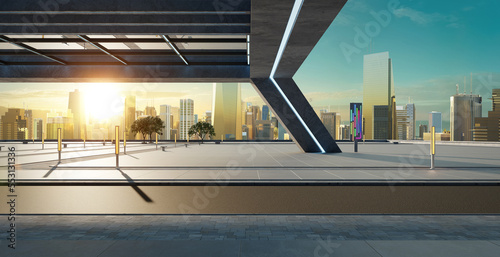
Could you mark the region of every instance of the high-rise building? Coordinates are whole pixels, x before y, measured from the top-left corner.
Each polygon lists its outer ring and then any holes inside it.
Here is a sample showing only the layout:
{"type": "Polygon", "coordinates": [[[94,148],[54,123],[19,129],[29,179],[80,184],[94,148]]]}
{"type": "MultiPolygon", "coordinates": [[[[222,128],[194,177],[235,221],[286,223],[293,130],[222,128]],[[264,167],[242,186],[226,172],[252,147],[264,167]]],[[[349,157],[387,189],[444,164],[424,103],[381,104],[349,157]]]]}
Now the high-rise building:
{"type": "Polygon", "coordinates": [[[189,138],[188,132],[192,125],[194,125],[194,101],[191,99],[180,99],[180,118],[179,120],[180,138],[178,139],[185,140],[189,138]]]}
{"type": "Polygon", "coordinates": [[[9,108],[5,114],[1,116],[1,123],[0,125],[2,129],[1,139],[6,140],[22,140],[26,139],[27,131],[28,133],[27,125],[27,121],[25,115],[25,110],[16,108],[9,108]]]}
{"type": "Polygon", "coordinates": [[[389,119],[390,115],[389,106],[385,105],[374,105],[372,114],[373,116],[373,129],[374,127],[373,135],[373,139],[387,139],[391,137],[389,135],[390,131],[390,123],[389,119]]]}
{"type": "Polygon", "coordinates": [[[271,114],[269,107],[267,105],[263,105],[262,108],[262,120],[270,120],[271,114]]]}
{"type": "Polygon", "coordinates": [[[492,111],[489,111],[487,117],[475,118],[475,126],[473,132],[473,141],[500,141],[500,88],[498,89],[492,89],[492,111]]]}
{"type": "Polygon", "coordinates": [[[341,118],[339,113],[331,112],[327,112],[321,111],[320,114],[321,121],[322,121],[325,127],[328,131],[334,140],[338,140],[339,138],[339,131],[341,118]]]}
{"type": "MultiPolygon", "coordinates": [[[[69,92],[69,96],[68,107],[73,116],[73,139],[83,139],[87,137],[83,134],[87,132],[85,129],[86,125],[85,112],[83,94],[77,89],[73,92],[69,92]]],[[[66,138],[69,139],[71,138],[66,138]]]]}
{"type": "Polygon", "coordinates": [[[339,136],[340,140],[351,140],[351,132],[350,125],[340,125],[339,132],[339,136]]]}
{"type": "Polygon", "coordinates": [[[48,113],[47,118],[46,139],[57,139],[57,132],[58,128],[62,128],[62,139],[74,139],[74,128],[73,117],[72,113],[69,110],[67,114],[52,113],[48,113]]]}
{"type": "Polygon", "coordinates": [[[397,131],[397,138],[394,139],[404,140],[408,140],[407,136],[409,128],[409,118],[407,114],[407,109],[406,111],[405,106],[396,106],[396,111],[397,131]]]}
{"type": "Polygon", "coordinates": [[[214,129],[217,138],[223,137],[225,139],[231,139],[242,140],[242,125],[241,94],[241,85],[238,83],[214,83],[213,87],[214,93],[211,116],[214,129]]]}
{"type": "Polygon", "coordinates": [[[252,140],[256,139],[257,131],[256,121],[262,119],[261,110],[259,106],[254,106],[250,104],[252,103],[247,103],[247,110],[245,118],[245,124],[248,131],[247,132],[247,136],[248,140],[252,140]]]}
{"type": "Polygon", "coordinates": [[[194,124],[198,123],[198,114],[194,114],[194,124]]]}
{"type": "MultiPolygon", "coordinates": [[[[125,100],[124,117],[124,125],[127,139],[130,140],[136,139],[133,133],[131,132],[131,128],[133,123],[136,119],[136,97],[134,96],[126,96],[125,100]]],[[[139,116],[143,115],[142,114],[141,112],[138,116],[139,116]]]]}
{"type": "Polygon", "coordinates": [[[204,121],[208,123],[212,124],[212,113],[211,111],[207,111],[206,110],[205,115],[204,121]]]}
{"type": "Polygon", "coordinates": [[[42,139],[43,137],[43,119],[39,118],[35,119],[34,118],[33,127],[33,131],[34,139],[42,139]]]}
{"type": "Polygon", "coordinates": [[[31,110],[25,110],[26,128],[26,132],[25,139],[34,139],[33,126],[34,119],[33,118],[33,111],[31,110]]]}
{"type": "Polygon", "coordinates": [[[424,133],[427,133],[428,131],[428,125],[424,124],[420,124],[422,125],[419,125],[419,139],[423,139],[424,137],[424,133]]]}
{"type": "Polygon", "coordinates": [[[271,120],[256,120],[255,123],[256,131],[256,135],[255,139],[258,140],[272,140],[273,138],[273,133],[271,120]]]}
{"type": "Polygon", "coordinates": [[[457,94],[450,97],[450,123],[451,141],[473,141],[473,131],[475,123],[475,118],[479,118],[482,117],[482,97],[478,95],[464,94],[458,94],[458,91],[457,94]]]}
{"type": "Polygon", "coordinates": [[[362,121],[363,114],[362,107],[362,103],[350,103],[350,140],[354,142],[354,138],[358,140],[362,140],[363,138],[363,119],[362,121]]]}
{"type": "MultiPolygon", "coordinates": [[[[385,138],[377,138],[380,139],[389,139],[392,137],[393,123],[393,96],[395,96],[392,66],[392,61],[388,52],[386,52],[364,55],[363,74],[363,107],[364,129],[365,127],[364,134],[366,139],[375,139],[375,131],[379,131],[378,136],[387,135],[385,138]],[[387,121],[381,122],[382,117],[378,117],[379,121],[375,122],[374,110],[374,106],[381,106],[383,105],[387,106],[387,121]],[[387,128],[377,127],[378,126],[387,126],[387,128]],[[379,132],[387,131],[383,133],[379,132]]],[[[378,110],[383,107],[377,107],[378,110]]]]}
{"type": "Polygon", "coordinates": [[[164,127],[162,130],[162,135],[159,137],[163,140],[171,140],[170,136],[171,134],[171,110],[171,106],[169,105],[160,105],[160,114],[159,116],[163,123],[164,127]]]}
{"type": "Polygon", "coordinates": [[[180,108],[178,107],[171,107],[171,124],[173,132],[171,132],[171,139],[176,139],[174,138],[180,139],[180,125],[179,127],[180,121],[180,108]],[[173,135],[175,136],[172,136],[173,135]]]}
{"type": "Polygon", "coordinates": [[[429,130],[430,132],[430,128],[435,127],[435,133],[442,133],[442,121],[441,112],[439,112],[433,111],[429,113],[429,130]]]}
{"type": "Polygon", "coordinates": [[[410,103],[406,105],[407,117],[408,124],[407,125],[407,137],[406,135],[407,140],[414,140],[415,138],[415,134],[416,118],[416,114],[415,105],[412,103],[410,103]]]}
{"type": "Polygon", "coordinates": [[[145,108],[144,115],[145,115],[153,117],[156,117],[157,115],[157,113],[155,107],[152,107],[148,106],[145,108]]]}

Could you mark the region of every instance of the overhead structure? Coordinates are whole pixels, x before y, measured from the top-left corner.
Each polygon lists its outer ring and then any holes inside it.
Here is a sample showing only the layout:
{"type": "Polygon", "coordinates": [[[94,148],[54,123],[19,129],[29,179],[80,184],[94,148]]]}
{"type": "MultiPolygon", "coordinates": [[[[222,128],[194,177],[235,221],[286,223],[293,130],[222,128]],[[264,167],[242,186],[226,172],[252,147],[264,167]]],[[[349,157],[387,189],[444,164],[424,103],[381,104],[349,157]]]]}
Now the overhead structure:
{"type": "Polygon", "coordinates": [[[0,5],[0,82],[250,82],[304,152],[340,152],[339,148],[319,119],[293,79],[294,75],[341,9],[347,0],[243,0],[233,1],[219,0],[213,1],[191,0],[129,0],[124,4],[117,0],[103,2],[98,0],[76,1],[50,1],[27,0],[23,1],[9,1],[0,5]]]}

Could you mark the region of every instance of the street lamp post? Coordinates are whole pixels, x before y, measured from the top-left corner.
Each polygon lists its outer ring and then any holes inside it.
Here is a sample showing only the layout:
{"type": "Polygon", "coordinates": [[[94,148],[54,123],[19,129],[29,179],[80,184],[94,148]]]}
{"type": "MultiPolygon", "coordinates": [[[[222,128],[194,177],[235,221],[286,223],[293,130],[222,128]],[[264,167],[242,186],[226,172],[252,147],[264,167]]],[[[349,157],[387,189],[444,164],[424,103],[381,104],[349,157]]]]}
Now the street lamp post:
{"type": "Polygon", "coordinates": [[[116,168],[119,168],[119,153],[120,149],[119,136],[119,126],[115,126],[115,146],[116,162],[116,168]]]}
{"type": "Polygon", "coordinates": [[[435,126],[432,126],[431,131],[430,151],[431,155],[431,165],[430,169],[433,170],[435,167],[435,151],[436,153],[435,142],[436,138],[435,137],[435,126]]]}
{"type": "Polygon", "coordinates": [[[62,143],[62,139],[61,128],[58,128],[57,131],[58,148],[58,161],[60,164],[61,160],[62,143]]]}

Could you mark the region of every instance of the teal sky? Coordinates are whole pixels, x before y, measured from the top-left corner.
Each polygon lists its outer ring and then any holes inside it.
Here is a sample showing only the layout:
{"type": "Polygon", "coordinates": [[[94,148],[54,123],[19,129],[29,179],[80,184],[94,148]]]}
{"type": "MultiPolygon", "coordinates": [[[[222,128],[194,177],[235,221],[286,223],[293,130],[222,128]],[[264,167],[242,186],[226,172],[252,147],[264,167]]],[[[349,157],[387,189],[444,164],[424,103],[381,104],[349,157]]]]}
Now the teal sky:
{"type": "Polygon", "coordinates": [[[346,116],[349,102],[362,101],[363,69],[363,54],[388,51],[393,62],[393,66],[397,104],[407,104],[409,96],[415,104],[417,112],[417,120],[427,120],[427,113],[433,110],[443,112],[443,120],[449,120],[449,99],[456,91],[457,82],[462,93],[464,88],[464,76],[466,76],[467,92],[470,92],[471,72],[472,74],[473,93],[483,95],[483,116],[491,109],[491,102],[485,98],[491,98],[491,88],[500,88],[500,23],[498,19],[499,1],[464,1],[460,0],[418,1],[349,0],[294,77],[300,87],[313,106],[317,108],[329,106],[332,111],[338,111],[346,116]],[[354,42],[358,30],[365,32],[367,24],[370,28],[371,43],[354,42]],[[390,14],[390,21],[382,25],[370,12],[390,14]],[[356,49],[350,54],[345,54],[341,48],[349,45],[356,49]],[[395,3],[398,7],[389,13],[388,2],[395,3]],[[379,29],[373,25],[375,21],[379,29]]]}

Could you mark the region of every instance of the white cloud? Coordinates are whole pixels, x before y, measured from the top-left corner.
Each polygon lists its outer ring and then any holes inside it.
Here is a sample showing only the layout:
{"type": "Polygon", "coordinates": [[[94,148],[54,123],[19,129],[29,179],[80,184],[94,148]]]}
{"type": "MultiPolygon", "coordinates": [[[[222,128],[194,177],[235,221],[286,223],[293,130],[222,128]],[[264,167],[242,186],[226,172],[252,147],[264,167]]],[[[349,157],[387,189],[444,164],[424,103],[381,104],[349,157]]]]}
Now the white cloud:
{"type": "Polygon", "coordinates": [[[443,22],[447,23],[447,27],[452,27],[456,28],[460,27],[457,16],[451,15],[446,15],[438,13],[434,13],[430,14],[407,7],[401,7],[401,8],[394,10],[394,15],[399,18],[403,18],[405,17],[418,24],[423,25],[427,25],[433,23],[439,22],[443,22]]]}

